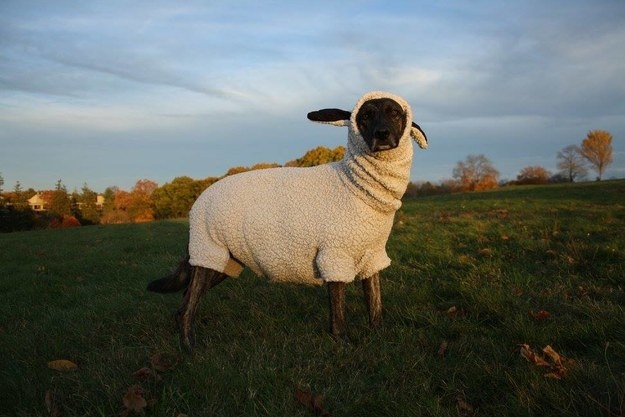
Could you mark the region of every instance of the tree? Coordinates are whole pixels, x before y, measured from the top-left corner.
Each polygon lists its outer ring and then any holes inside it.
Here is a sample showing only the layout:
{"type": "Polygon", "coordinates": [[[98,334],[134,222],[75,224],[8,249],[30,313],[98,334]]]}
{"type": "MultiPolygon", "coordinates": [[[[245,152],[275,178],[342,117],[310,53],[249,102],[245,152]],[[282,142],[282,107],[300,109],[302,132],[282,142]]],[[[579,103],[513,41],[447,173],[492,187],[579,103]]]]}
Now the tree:
{"type": "Polygon", "coordinates": [[[61,180],[59,179],[56,184],[55,189],[52,194],[50,203],[48,209],[48,211],[51,215],[59,217],[68,216],[71,214],[71,202],[68,195],[66,187],[63,185],[61,180]]]}
{"type": "Polygon", "coordinates": [[[548,183],[551,173],[546,169],[540,166],[529,166],[522,169],[517,177],[517,184],[544,184],[548,183]]]}
{"type": "Polygon", "coordinates": [[[600,180],[607,166],[612,163],[612,136],[609,132],[602,130],[593,130],[588,133],[586,137],[582,142],[580,153],[591,165],[592,169],[596,171],[598,175],[597,180],[600,180]]]}
{"type": "Polygon", "coordinates": [[[144,179],[137,181],[131,192],[127,196],[119,196],[126,210],[131,221],[136,222],[142,222],[154,220],[154,215],[152,205],[152,201],[151,197],[153,192],[158,188],[158,184],[150,180],[144,179]],[[123,201],[125,197],[127,197],[127,201],[123,201]]]}
{"type": "Polygon", "coordinates": [[[118,187],[114,186],[110,187],[107,187],[103,193],[104,199],[103,208],[102,206],[103,213],[111,212],[115,210],[115,197],[117,190],[118,192],[118,187]]]}
{"type": "Polygon", "coordinates": [[[496,188],[498,183],[499,172],[493,166],[490,160],[482,155],[470,155],[463,161],[459,161],[453,171],[452,176],[457,182],[462,191],[478,191],[487,189],[496,188]]]}
{"type": "Polygon", "coordinates": [[[342,159],[346,150],[343,146],[339,146],[334,149],[330,149],[322,146],[320,146],[306,152],[303,156],[295,160],[289,161],[284,165],[288,167],[309,167],[323,164],[337,161],[342,159]]]}
{"type": "Polygon", "coordinates": [[[181,218],[187,216],[194,202],[203,190],[200,183],[187,176],[174,178],[171,183],[167,183],[155,190],[152,195],[152,201],[155,217],[160,219],[169,218],[181,218]]]}
{"type": "Polygon", "coordinates": [[[587,168],[586,170],[584,159],[581,154],[581,149],[576,145],[569,145],[558,152],[557,157],[558,161],[557,164],[557,168],[560,169],[562,174],[567,178],[569,182],[573,182],[577,179],[583,179],[587,174],[587,168]]]}
{"type": "Polygon", "coordinates": [[[4,202],[5,200],[3,194],[2,196],[3,192],[4,179],[1,173],[0,174],[0,207],[4,206],[5,202],[4,202]]]}
{"type": "Polygon", "coordinates": [[[97,193],[89,188],[86,182],[81,189],[82,193],[77,196],[77,200],[79,204],[79,213],[82,224],[98,224],[100,220],[100,214],[97,205],[97,193]]]}
{"type": "Polygon", "coordinates": [[[100,220],[101,224],[115,224],[126,223],[130,221],[129,215],[126,210],[130,204],[129,193],[120,189],[116,186],[106,188],[103,194],[104,196],[104,203],[102,209],[102,214],[100,220]]]}
{"type": "Polygon", "coordinates": [[[250,168],[243,166],[236,166],[231,168],[226,172],[225,176],[235,175],[239,173],[246,172],[250,170],[250,168]]]}

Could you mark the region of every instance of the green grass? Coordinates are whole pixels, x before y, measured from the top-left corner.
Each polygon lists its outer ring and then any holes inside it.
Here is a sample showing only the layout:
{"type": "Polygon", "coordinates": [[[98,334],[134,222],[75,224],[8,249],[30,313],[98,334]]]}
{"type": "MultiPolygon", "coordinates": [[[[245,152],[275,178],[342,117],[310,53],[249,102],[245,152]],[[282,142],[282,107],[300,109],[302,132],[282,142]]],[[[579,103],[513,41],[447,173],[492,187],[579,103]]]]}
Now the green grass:
{"type": "Polygon", "coordinates": [[[327,333],[327,297],[324,288],[273,284],[245,273],[241,278],[228,280],[207,294],[197,321],[198,347],[193,355],[181,353],[172,319],[181,296],[146,293],[147,282],[172,268],[185,248],[188,223],[181,221],[0,234],[0,416],[48,416],[45,392],[54,392],[53,406],[67,416],[114,416],[124,410],[122,399],[130,385],[141,384],[149,403],[146,416],[310,416],[314,413],[294,400],[294,391],[298,388],[321,395],[333,416],[623,416],[625,409],[625,180],[596,183],[535,187],[512,187],[490,192],[431,197],[405,202],[388,245],[392,266],[382,274],[385,326],[377,332],[368,329],[359,285],[349,286],[348,297],[350,345],[337,344],[327,333]],[[560,380],[544,378],[546,371],[521,358],[518,344],[528,344],[537,351],[548,345],[567,358],[568,373],[560,380]],[[150,364],[150,357],[158,352],[177,356],[181,361],[158,382],[138,379],[132,373],[150,364]],[[78,364],[78,370],[64,373],[47,368],[48,361],[65,358],[78,364]],[[529,312],[549,311],[547,319],[534,319],[529,312]],[[442,341],[448,344],[443,356],[438,354],[442,341]],[[459,399],[472,406],[473,411],[462,408],[459,399]]]}

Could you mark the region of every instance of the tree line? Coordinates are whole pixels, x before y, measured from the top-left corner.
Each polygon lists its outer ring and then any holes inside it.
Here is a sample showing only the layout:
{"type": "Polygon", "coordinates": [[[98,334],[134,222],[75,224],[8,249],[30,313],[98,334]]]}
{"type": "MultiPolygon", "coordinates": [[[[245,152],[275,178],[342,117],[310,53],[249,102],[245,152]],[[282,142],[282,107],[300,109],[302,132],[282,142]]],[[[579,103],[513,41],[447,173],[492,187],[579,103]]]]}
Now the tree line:
{"type": "MultiPolygon", "coordinates": [[[[80,191],[69,192],[59,179],[54,189],[40,193],[46,202],[46,211],[36,213],[28,206],[28,200],[37,193],[34,189],[23,190],[18,180],[13,192],[3,192],[4,182],[0,174],[0,231],[26,230],[40,228],[152,221],[156,219],[179,218],[186,217],[193,203],[206,188],[222,178],[246,171],[279,167],[277,163],[260,163],[249,167],[239,166],[231,168],[221,177],[210,177],[202,179],[193,179],[187,176],[178,177],[160,186],[151,180],[141,179],[128,191],[110,186],[100,195],[85,184],[80,191]]],[[[407,197],[457,192],[480,191],[507,185],[542,184],[553,182],[572,182],[585,179],[590,168],[597,173],[597,179],[601,179],[607,166],[612,162],[612,136],[608,131],[594,130],[589,132],[580,145],[570,145],[557,152],[557,167],[560,171],[554,174],[539,166],[529,166],[521,169],[515,181],[501,181],[499,172],[485,155],[469,155],[464,161],[458,161],[452,172],[452,177],[435,184],[430,182],[410,182],[406,193],[407,197]]],[[[319,147],[308,151],[300,158],[288,162],[283,166],[308,167],[340,160],[344,157],[345,148],[341,146],[334,149],[319,147]]]]}
{"type": "MultiPolygon", "coordinates": [[[[221,177],[210,177],[202,179],[193,179],[187,176],[178,177],[161,186],[148,179],[140,179],[129,192],[115,186],[109,187],[101,194],[94,191],[85,184],[80,191],[69,193],[60,179],[53,190],[38,192],[31,188],[24,190],[18,180],[12,192],[3,192],[4,180],[0,174],[0,232],[5,232],[45,228],[59,228],[98,224],[110,224],[151,221],[157,219],[177,218],[186,217],[193,203],[205,189],[220,179],[230,175],[252,170],[280,167],[278,163],[259,163],[249,167],[239,166],[231,168],[221,177]],[[35,211],[29,205],[28,200],[38,193],[45,202],[45,211],[35,211]]],[[[345,148],[341,146],[331,149],[320,146],[308,151],[300,158],[288,162],[283,166],[296,167],[308,167],[340,160],[344,157],[345,148]]]]}
{"type": "Polygon", "coordinates": [[[612,136],[607,130],[591,130],[579,145],[569,145],[560,150],[556,155],[558,172],[554,174],[542,166],[529,166],[521,169],[515,180],[500,180],[500,174],[489,159],[482,154],[478,155],[469,155],[464,161],[458,161],[452,172],[452,178],[443,180],[439,183],[423,182],[410,183],[406,195],[410,197],[457,192],[478,191],[511,185],[543,184],[580,181],[586,179],[589,169],[595,171],[597,175],[596,179],[601,180],[606,168],[613,162],[612,136]]]}

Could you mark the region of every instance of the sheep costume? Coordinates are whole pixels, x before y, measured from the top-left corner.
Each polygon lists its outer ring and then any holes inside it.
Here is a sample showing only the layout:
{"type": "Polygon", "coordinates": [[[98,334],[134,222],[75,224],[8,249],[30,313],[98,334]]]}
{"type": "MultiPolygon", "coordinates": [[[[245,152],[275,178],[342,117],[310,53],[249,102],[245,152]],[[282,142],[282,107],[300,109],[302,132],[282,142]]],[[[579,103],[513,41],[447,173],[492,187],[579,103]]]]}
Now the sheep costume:
{"type": "Polygon", "coordinates": [[[224,178],[206,189],[193,205],[190,214],[189,264],[222,272],[231,277],[237,277],[246,265],[258,275],[264,275],[275,281],[320,284],[324,282],[349,282],[370,277],[391,264],[385,248],[393,223],[394,215],[401,205],[401,199],[408,185],[413,152],[411,137],[423,148],[427,148],[427,139],[421,130],[413,125],[411,108],[403,98],[385,92],[370,92],[361,97],[353,109],[350,119],[323,123],[348,127],[348,142],[344,158],[337,162],[306,168],[284,167],[245,172],[224,178]],[[355,116],[365,101],[379,98],[394,99],[406,112],[406,125],[398,147],[373,154],[358,131],[355,116]]]}

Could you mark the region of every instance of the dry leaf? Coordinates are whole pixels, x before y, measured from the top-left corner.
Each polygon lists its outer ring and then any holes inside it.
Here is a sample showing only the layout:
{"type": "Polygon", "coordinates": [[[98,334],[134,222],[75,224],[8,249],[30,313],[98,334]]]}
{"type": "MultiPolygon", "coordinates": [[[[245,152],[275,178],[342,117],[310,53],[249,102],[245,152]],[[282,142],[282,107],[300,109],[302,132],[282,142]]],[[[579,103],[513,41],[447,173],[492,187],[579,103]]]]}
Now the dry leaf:
{"type": "Polygon", "coordinates": [[[331,415],[328,411],[324,409],[323,402],[323,397],[319,395],[315,395],[310,392],[304,391],[299,388],[295,390],[295,396],[296,400],[309,409],[313,412],[315,416],[326,417],[330,417],[331,415]]]}
{"type": "Polygon", "coordinates": [[[451,316],[455,315],[458,311],[456,306],[451,306],[446,312],[447,315],[451,316]]]}
{"type": "Polygon", "coordinates": [[[444,340],[445,341],[442,341],[439,347],[437,354],[439,357],[443,357],[445,354],[448,346],[448,342],[444,340]]]}
{"type": "Polygon", "coordinates": [[[562,365],[562,359],[560,355],[549,345],[547,345],[544,349],[543,347],[543,352],[549,356],[556,365],[562,365]]]}
{"type": "Polygon", "coordinates": [[[144,393],[142,387],[139,385],[134,385],[129,387],[126,393],[123,398],[123,403],[127,410],[132,411],[139,413],[143,412],[144,408],[147,406],[147,402],[144,397],[144,393]]]}
{"type": "Polygon", "coordinates": [[[520,347],[520,355],[531,363],[537,366],[550,366],[550,364],[546,361],[539,355],[538,355],[532,350],[530,346],[526,344],[522,344],[520,347]]]}
{"type": "Polygon", "coordinates": [[[494,252],[493,249],[487,247],[487,248],[480,249],[479,252],[478,250],[479,255],[484,256],[491,256],[493,253],[494,252]]]}
{"type": "Polygon", "coordinates": [[[529,346],[530,345],[522,344],[520,350],[521,356],[537,366],[544,366],[548,367],[550,372],[548,372],[543,375],[545,378],[556,379],[560,379],[568,373],[568,369],[564,365],[565,361],[567,365],[573,364],[573,361],[567,360],[557,353],[552,347],[548,345],[543,349],[543,353],[548,356],[545,357],[534,352],[529,346]],[[551,362],[547,361],[549,358],[551,362]]]}
{"type": "Polygon", "coordinates": [[[170,370],[174,368],[178,363],[178,359],[175,355],[164,353],[158,352],[150,357],[150,362],[154,368],[156,370],[160,372],[165,372],[170,370]]]}
{"type": "Polygon", "coordinates": [[[68,360],[62,359],[58,359],[60,360],[56,360],[48,362],[48,367],[51,369],[58,371],[72,371],[78,369],[78,366],[73,362],[68,360]]]}
{"type": "Polygon", "coordinates": [[[538,321],[540,321],[548,319],[550,317],[550,313],[548,311],[544,310],[539,310],[541,311],[533,312],[535,311],[530,311],[529,314],[531,317],[538,321]]]}

